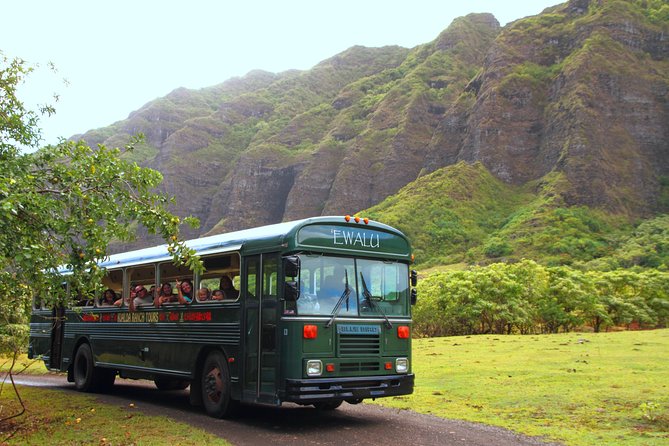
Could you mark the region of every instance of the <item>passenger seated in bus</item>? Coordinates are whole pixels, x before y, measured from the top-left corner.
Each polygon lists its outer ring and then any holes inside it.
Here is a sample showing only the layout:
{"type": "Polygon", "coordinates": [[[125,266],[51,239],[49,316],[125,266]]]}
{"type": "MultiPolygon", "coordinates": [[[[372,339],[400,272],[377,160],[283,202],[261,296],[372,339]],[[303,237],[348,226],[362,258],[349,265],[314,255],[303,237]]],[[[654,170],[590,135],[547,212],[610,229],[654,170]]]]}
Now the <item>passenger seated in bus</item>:
{"type": "Polygon", "coordinates": [[[197,297],[198,301],[208,301],[210,298],[210,291],[209,289],[205,287],[206,288],[201,288],[198,290],[197,297]]]}
{"type": "Polygon", "coordinates": [[[101,297],[100,302],[100,306],[103,307],[109,307],[114,306],[115,303],[118,299],[116,294],[114,290],[110,289],[106,289],[108,290],[105,290],[101,297]]]}
{"type": "Polygon", "coordinates": [[[177,293],[178,291],[177,297],[179,304],[190,304],[193,300],[192,295],[193,289],[192,282],[188,279],[184,279],[181,281],[177,280],[176,283],[177,293]]]}
{"type": "Polygon", "coordinates": [[[132,289],[131,289],[129,297],[127,295],[125,298],[121,298],[117,300],[114,304],[115,306],[120,307],[125,303],[125,305],[130,306],[131,304],[134,300],[136,296],[136,292],[132,289]]]}
{"type": "Polygon", "coordinates": [[[221,277],[219,287],[223,292],[226,299],[234,300],[238,298],[239,294],[239,291],[235,289],[232,280],[229,276],[225,275],[221,277]]]}
{"type": "Polygon", "coordinates": [[[154,301],[154,305],[159,308],[163,304],[177,302],[176,296],[173,293],[172,289],[172,285],[168,282],[167,282],[162,285],[158,296],[154,301]]]}
{"type": "Polygon", "coordinates": [[[223,290],[217,289],[212,292],[211,300],[222,300],[225,298],[223,290]]]}
{"type": "Polygon", "coordinates": [[[135,307],[139,306],[152,305],[154,301],[148,293],[147,289],[141,285],[137,285],[134,289],[136,296],[132,302],[130,306],[131,312],[135,307]]]}

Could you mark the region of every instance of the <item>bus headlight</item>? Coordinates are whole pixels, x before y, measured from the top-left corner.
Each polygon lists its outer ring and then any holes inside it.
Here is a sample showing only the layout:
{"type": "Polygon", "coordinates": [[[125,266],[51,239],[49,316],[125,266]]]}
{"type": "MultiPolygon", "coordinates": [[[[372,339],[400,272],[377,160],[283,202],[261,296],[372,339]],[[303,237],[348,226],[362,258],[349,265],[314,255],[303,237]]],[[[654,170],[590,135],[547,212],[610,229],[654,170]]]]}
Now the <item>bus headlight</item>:
{"type": "Polygon", "coordinates": [[[307,363],[307,375],[310,376],[320,376],[322,373],[323,368],[322,367],[322,361],[320,360],[308,360],[307,363]]]}
{"type": "Polygon", "coordinates": [[[398,358],[396,359],[395,368],[397,373],[407,373],[408,371],[409,366],[409,362],[407,358],[398,358]]]}

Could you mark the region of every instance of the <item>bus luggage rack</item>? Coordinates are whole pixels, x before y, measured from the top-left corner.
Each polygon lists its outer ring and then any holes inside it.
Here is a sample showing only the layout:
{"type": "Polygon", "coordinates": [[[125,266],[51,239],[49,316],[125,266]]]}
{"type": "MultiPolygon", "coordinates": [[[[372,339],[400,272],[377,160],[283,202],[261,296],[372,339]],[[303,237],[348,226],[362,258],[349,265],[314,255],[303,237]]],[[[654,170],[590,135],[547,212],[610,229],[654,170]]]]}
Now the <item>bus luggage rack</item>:
{"type": "Polygon", "coordinates": [[[368,334],[364,335],[356,334],[344,334],[342,333],[338,335],[339,356],[355,356],[380,355],[380,336],[377,334],[368,334]]]}

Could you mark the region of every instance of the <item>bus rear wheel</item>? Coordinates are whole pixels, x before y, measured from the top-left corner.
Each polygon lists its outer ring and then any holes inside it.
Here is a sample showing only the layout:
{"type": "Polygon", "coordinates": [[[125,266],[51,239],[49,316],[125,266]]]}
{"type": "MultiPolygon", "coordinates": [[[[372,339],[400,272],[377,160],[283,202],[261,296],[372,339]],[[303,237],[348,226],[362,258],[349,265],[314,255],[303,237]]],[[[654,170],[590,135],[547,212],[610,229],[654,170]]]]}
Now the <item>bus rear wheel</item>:
{"type": "Polygon", "coordinates": [[[116,370],[98,368],[94,366],[93,356],[90,344],[84,343],[77,350],[73,365],[73,376],[76,389],[83,392],[94,392],[107,390],[112,387],[115,380],[116,370]]]}
{"type": "Polygon", "coordinates": [[[214,351],[207,356],[202,369],[201,381],[202,399],[203,404],[208,415],[218,418],[222,418],[230,415],[234,407],[234,403],[230,397],[230,377],[226,359],[222,352],[218,351],[214,351]]]}

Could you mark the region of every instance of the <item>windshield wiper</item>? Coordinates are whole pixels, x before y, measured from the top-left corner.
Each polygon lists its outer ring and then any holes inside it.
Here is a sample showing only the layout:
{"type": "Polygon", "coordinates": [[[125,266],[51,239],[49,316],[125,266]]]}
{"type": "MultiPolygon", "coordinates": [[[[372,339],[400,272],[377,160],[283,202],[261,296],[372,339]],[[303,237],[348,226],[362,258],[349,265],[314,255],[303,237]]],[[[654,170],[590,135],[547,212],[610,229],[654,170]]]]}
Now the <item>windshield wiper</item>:
{"type": "Polygon", "coordinates": [[[378,305],[373,301],[372,296],[367,286],[362,272],[360,272],[361,281],[363,289],[363,295],[369,306],[377,311],[382,314],[385,320],[387,328],[392,328],[392,324],[388,318],[379,305],[378,305]]]}
{"type": "Polygon", "coordinates": [[[345,288],[343,292],[335,306],[332,312],[332,317],[324,327],[328,328],[331,326],[338,314],[345,299],[348,305],[348,300],[351,290],[349,286],[347,270],[345,270],[345,288]]]}

